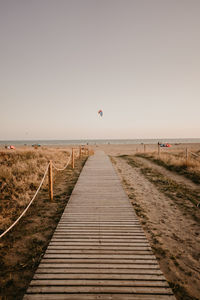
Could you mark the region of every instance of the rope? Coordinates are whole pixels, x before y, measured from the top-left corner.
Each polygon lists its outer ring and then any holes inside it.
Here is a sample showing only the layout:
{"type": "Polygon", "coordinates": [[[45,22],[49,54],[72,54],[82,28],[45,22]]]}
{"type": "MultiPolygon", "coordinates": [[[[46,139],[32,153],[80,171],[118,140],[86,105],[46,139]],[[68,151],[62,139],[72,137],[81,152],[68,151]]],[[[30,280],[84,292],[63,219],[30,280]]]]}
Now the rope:
{"type": "Polygon", "coordinates": [[[67,162],[67,164],[63,167],[65,168],[60,168],[56,167],[53,163],[52,166],[58,171],[62,171],[66,169],[70,162],[71,158],[72,155],[71,154],[67,162]]]}
{"type": "MultiPolygon", "coordinates": [[[[2,237],[14,227],[23,216],[29,208],[36,197],[43,183],[45,178],[48,171],[48,170],[50,163],[48,163],[48,164],[43,177],[37,190],[31,201],[29,203],[27,207],[26,208],[14,223],[5,231],[0,235],[0,239],[2,237]]],[[[56,167],[53,163],[52,166],[58,171],[62,171],[66,169],[70,162],[72,156],[71,154],[67,162],[67,164],[62,168],[60,168],[56,167]]]]}
{"type": "Polygon", "coordinates": [[[49,164],[48,164],[43,177],[37,190],[31,201],[29,203],[25,210],[23,212],[13,224],[5,231],[0,235],[0,239],[2,237],[14,227],[23,216],[26,212],[36,197],[43,183],[47,173],[48,172],[49,164]]]}

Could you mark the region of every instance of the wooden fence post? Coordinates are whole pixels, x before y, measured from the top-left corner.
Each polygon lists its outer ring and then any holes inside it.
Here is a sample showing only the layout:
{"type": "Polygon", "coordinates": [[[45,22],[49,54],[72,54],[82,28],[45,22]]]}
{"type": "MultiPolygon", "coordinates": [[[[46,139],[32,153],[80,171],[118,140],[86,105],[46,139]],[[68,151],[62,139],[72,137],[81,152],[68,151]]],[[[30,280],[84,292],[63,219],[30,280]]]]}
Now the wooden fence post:
{"type": "Polygon", "coordinates": [[[53,199],[53,185],[52,170],[52,162],[50,159],[49,166],[48,174],[49,176],[49,197],[52,202],[53,199]]]}
{"type": "Polygon", "coordinates": [[[186,161],[186,166],[188,166],[188,148],[186,147],[185,159],[186,161]]]}
{"type": "Polygon", "coordinates": [[[72,147],[72,167],[74,170],[74,149],[72,147]]]}
{"type": "Polygon", "coordinates": [[[81,145],[79,148],[79,158],[81,158],[81,153],[82,155],[81,150],[81,145]]]}
{"type": "Polygon", "coordinates": [[[144,154],[146,151],[146,145],[144,143],[144,154]]]}
{"type": "Polygon", "coordinates": [[[158,142],[158,157],[160,157],[160,144],[158,142]]]}

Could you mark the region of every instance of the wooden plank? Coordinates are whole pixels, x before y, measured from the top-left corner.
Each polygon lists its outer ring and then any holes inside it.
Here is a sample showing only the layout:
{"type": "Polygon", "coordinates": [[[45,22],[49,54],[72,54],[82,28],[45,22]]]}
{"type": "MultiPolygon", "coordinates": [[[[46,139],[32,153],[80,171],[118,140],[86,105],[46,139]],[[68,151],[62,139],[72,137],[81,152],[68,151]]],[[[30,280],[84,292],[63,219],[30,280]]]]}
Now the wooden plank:
{"type": "Polygon", "coordinates": [[[152,252],[149,250],[140,250],[142,249],[136,250],[117,250],[119,249],[113,250],[109,250],[99,249],[95,250],[87,249],[65,249],[60,249],[60,247],[56,248],[50,248],[48,247],[47,251],[46,249],[46,254],[59,254],[57,253],[66,254],[97,254],[95,255],[104,254],[116,254],[121,255],[119,254],[126,255],[124,254],[130,255],[128,254],[141,255],[152,255],[152,252]]]}
{"type": "Polygon", "coordinates": [[[105,231],[107,230],[101,231],[102,230],[96,231],[79,231],[69,232],[68,230],[62,231],[64,230],[57,229],[54,234],[54,236],[60,235],[65,236],[74,236],[83,235],[87,236],[87,235],[91,236],[90,235],[96,236],[94,235],[109,236],[120,236],[118,237],[125,236],[129,236],[133,237],[137,236],[141,236],[146,238],[146,236],[143,232],[136,230],[133,232],[121,232],[105,231]]]}
{"type": "Polygon", "coordinates": [[[60,225],[67,225],[65,226],[66,228],[71,227],[91,227],[91,228],[95,227],[100,228],[98,227],[103,228],[128,228],[126,227],[131,228],[141,228],[139,224],[118,224],[120,223],[114,224],[115,223],[110,224],[100,223],[102,222],[96,223],[92,223],[94,224],[90,223],[86,224],[86,223],[79,225],[81,224],[76,223],[72,223],[70,224],[66,222],[67,223],[61,222],[60,221],[60,225]]]}
{"type": "Polygon", "coordinates": [[[126,264],[131,264],[150,265],[157,265],[157,263],[156,259],[114,259],[105,259],[107,258],[101,259],[86,258],[80,259],[82,258],[78,259],[69,258],[71,259],[65,258],[43,258],[40,263],[62,264],[61,263],[65,264],[69,263],[82,264],[80,263],[90,264],[106,264],[108,261],[110,265],[111,264],[119,264],[117,265],[126,264]]]}
{"type": "Polygon", "coordinates": [[[102,222],[117,222],[118,224],[118,221],[123,222],[128,222],[135,223],[139,224],[139,223],[128,218],[127,219],[123,218],[118,218],[114,217],[104,216],[105,217],[100,219],[97,215],[96,217],[92,216],[91,217],[87,216],[88,217],[84,217],[80,216],[82,217],[65,218],[62,219],[62,221],[69,222],[69,223],[71,222],[76,223],[81,221],[82,223],[93,222],[101,223],[102,222]]]}
{"type": "Polygon", "coordinates": [[[51,241],[49,245],[59,245],[63,246],[67,245],[72,246],[78,246],[80,245],[85,246],[89,245],[94,246],[100,246],[100,245],[105,247],[108,246],[123,247],[123,246],[128,248],[129,247],[136,246],[134,247],[139,246],[137,247],[149,246],[148,242],[140,242],[130,243],[128,240],[126,243],[118,242],[112,243],[114,242],[102,242],[88,241],[82,242],[72,241],[74,242],[68,241],[70,242],[64,241],[51,241]]]}
{"type": "Polygon", "coordinates": [[[86,275],[87,274],[126,274],[124,275],[132,274],[136,275],[140,274],[145,275],[163,275],[163,274],[158,267],[158,269],[127,269],[119,268],[117,269],[113,268],[108,269],[102,268],[86,268],[88,269],[76,267],[66,268],[56,268],[56,266],[53,268],[48,268],[39,266],[36,272],[36,274],[82,274],[82,273],[86,275]]]}
{"type": "Polygon", "coordinates": [[[55,232],[61,232],[69,234],[77,234],[92,233],[96,233],[103,234],[101,233],[110,234],[110,233],[117,234],[130,234],[145,233],[140,229],[139,228],[133,229],[114,229],[95,229],[89,229],[85,228],[73,229],[68,228],[67,230],[65,227],[58,227],[55,232]]]}
{"type": "Polygon", "coordinates": [[[105,269],[113,269],[111,268],[118,269],[147,269],[145,270],[152,269],[159,269],[159,266],[156,264],[139,264],[133,263],[135,264],[129,263],[120,263],[122,264],[116,263],[91,263],[75,263],[71,262],[71,263],[62,262],[58,263],[60,262],[55,263],[49,262],[42,260],[39,267],[42,268],[84,268],[86,273],[86,269],[92,268],[105,269]]]}
{"type": "Polygon", "coordinates": [[[59,223],[60,227],[62,225],[68,224],[70,226],[72,223],[73,225],[75,224],[80,226],[81,228],[83,224],[91,224],[92,226],[97,225],[97,226],[101,225],[106,227],[106,225],[122,225],[140,225],[138,222],[134,221],[135,222],[128,220],[130,219],[125,220],[125,219],[118,220],[117,218],[112,218],[112,219],[108,217],[103,219],[95,218],[91,218],[89,217],[85,218],[79,217],[78,220],[75,218],[69,220],[65,219],[64,219],[59,223]]]}
{"type": "Polygon", "coordinates": [[[52,237],[52,242],[55,241],[65,242],[63,241],[71,242],[75,242],[73,241],[79,242],[83,242],[93,240],[93,242],[99,242],[99,241],[103,243],[103,242],[108,243],[108,242],[125,243],[129,242],[130,243],[134,243],[139,242],[148,243],[146,237],[144,236],[137,236],[131,235],[128,239],[125,235],[124,237],[123,234],[118,236],[103,236],[99,234],[99,235],[96,236],[92,235],[87,238],[87,236],[75,237],[73,235],[69,236],[61,235],[56,235],[52,237]]]}
{"type": "MultiPolygon", "coordinates": [[[[132,216],[134,218],[131,220],[138,221],[136,215],[130,212],[130,210],[131,206],[128,211],[127,208],[125,212],[121,211],[115,211],[115,209],[109,212],[107,211],[106,215],[102,212],[104,211],[96,211],[96,206],[94,201],[90,202],[92,203],[89,202],[87,208],[88,210],[90,206],[90,209],[91,211],[83,212],[81,207],[81,211],[77,212],[74,206],[74,210],[73,212],[69,212],[62,215],[61,219],[70,218],[87,217],[87,216],[95,218],[96,217],[106,218],[108,216],[112,217],[110,218],[114,218],[118,217],[121,219],[131,219],[132,216]],[[93,207],[94,214],[90,212],[93,210],[92,209],[93,207]]],[[[105,204],[103,205],[106,210],[108,210],[108,208],[105,204]]],[[[78,204],[78,202],[77,201],[76,208],[78,204]]],[[[86,206],[82,206],[85,208],[86,208],[86,206]]],[[[105,200],[105,202],[107,201],[109,200],[105,200]]],[[[116,201],[115,204],[116,206],[116,201]]]]}
{"type": "Polygon", "coordinates": [[[46,285],[48,286],[30,286],[27,291],[29,293],[116,293],[145,294],[162,294],[171,295],[172,293],[170,288],[164,287],[130,287],[118,286],[114,287],[110,286],[61,286],[52,286],[46,285]]]}
{"type": "Polygon", "coordinates": [[[34,279],[55,279],[53,280],[62,279],[99,279],[97,280],[104,279],[111,279],[130,280],[144,280],[161,281],[165,281],[165,277],[162,275],[158,274],[149,274],[151,275],[145,274],[111,274],[113,273],[106,274],[102,274],[94,273],[90,274],[80,273],[70,273],[60,274],[50,273],[52,274],[41,273],[37,274],[37,272],[34,276],[34,279]]]}
{"type": "Polygon", "coordinates": [[[100,235],[84,235],[80,236],[66,235],[62,235],[58,234],[60,235],[54,235],[54,238],[53,236],[52,241],[86,241],[86,240],[88,241],[93,240],[91,241],[110,242],[114,241],[119,242],[126,242],[131,240],[133,242],[147,242],[146,237],[138,235],[136,236],[126,236],[121,235],[117,236],[116,235],[112,236],[113,235],[108,236],[100,235]],[[121,237],[123,236],[123,238],[121,237]]]}
{"type": "MultiPolygon", "coordinates": [[[[91,237],[85,239],[84,237],[80,238],[76,238],[75,241],[78,242],[85,242],[85,240],[89,240],[87,241],[93,240],[91,241],[96,242],[94,241],[103,243],[114,242],[112,243],[116,242],[118,243],[129,242],[147,242],[146,238],[142,237],[141,238],[137,237],[133,238],[135,237],[127,238],[129,239],[119,237],[107,238],[100,237],[100,236],[97,238],[91,236],[91,237]]],[[[64,242],[62,241],[70,242],[74,242],[74,241],[73,237],[68,237],[68,238],[64,236],[63,237],[59,237],[53,236],[52,239],[52,241],[59,241],[64,242]]]]}
{"type": "Polygon", "coordinates": [[[60,249],[61,251],[66,249],[67,250],[81,250],[85,251],[88,250],[111,251],[132,251],[132,252],[137,251],[151,251],[151,249],[148,244],[148,246],[137,246],[121,247],[116,245],[114,246],[105,246],[105,247],[101,245],[95,246],[86,245],[84,246],[85,247],[76,245],[77,246],[54,245],[49,245],[47,249],[47,251],[51,249],[60,249]]]}
{"type": "Polygon", "coordinates": [[[141,294],[142,295],[136,294],[132,295],[128,294],[121,294],[123,293],[117,294],[103,294],[105,293],[99,294],[84,294],[78,293],[80,294],[28,294],[24,296],[24,300],[176,300],[174,296],[172,295],[150,295],[152,294],[147,295],[141,294]]]}
{"type": "Polygon", "coordinates": [[[52,253],[46,253],[44,256],[45,259],[59,258],[60,259],[64,258],[67,259],[108,259],[118,259],[123,260],[121,259],[132,260],[155,260],[155,256],[150,254],[143,255],[139,254],[137,255],[129,254],[124,255],[112,254],[111,255],[105,254],[82,254],[64,254],[56,253],[50,254],[52,253]]]}
{"type": "MultiPolygon", "coordinates": [[[[113,213],[113,212],[106,214],[100,213],[96,213],[96,212],[93,214],[88,212],[84,213],[76,213],[75,210],[73,214],[73,212],[65,214],[61,217],[61,220],[66,219],[83,218],[87,218],[87,217],[96,219],[99,217],[102,219],[107,219],[107,217],[109,217],[115,219],[119,218],[121,220],[138,221],[137,217],[131,213],[131,214],[126,213],[128,212],[122,213],[124,212],[113,213]]],[[[89,206],[92,207],[91,203],[89,206]]],[[[76,207],[78,204],[77,202],[76,207]]],[[[94,202],[93,203],[94,205],[94,202]]],[[[105,205],[104,206],[105,208],[105,205]]],[[[130,208],[129,209],[130,211],[130,208]]]]}
{"type": "Polygon", "coordinates": [[[146,238],[146,236],[143,232],[136,230],[133,232],[123,232],[117,231],[119,232],[113,231],[105,231],[107,230],[101,231],[102,230],[96,231],[87,231],[89,230],[82,231],[78,231],[78,230],[73,232],[69,232],[68,230],[63,231],[59,229],[57,229],[54,234],[53,236],[57,236],[59,235],[63,236],[67,236],[71,237],[81,235],[89,235],[89,236],[91,235],[96,236],[94,235],[100,236],[98,235],[105,236],[116,236],[120,237],[127,236],[134,238],[136,236],[141,236],[146,238]]]}
{"type": "Polygon", "coordinates": [[[105,226],[89,226],[85,227],[81,226],[65,226],[61,225],[63,226],[58,226],[57,229],[65,229],[67,231],[93,231],[98,230],[100,232],[106,231],[109,232],[132,232],[136,231],[141,230],[141,226],[134,226],[130,228],[131,227],[125,227],[117,226],[119,227],[105,226]]]}
{"type": "Polygon", "coordinates": [[[95,286],[95,287],[99,286],[103,287],[105,286],[114,287],[118,286],[123,287],[160,287],[169,287],[166,281],[161,280],[133,280],[135,279],[130,280],[126,280],[118,279],[120,280],[111,279],[113,280],[107,279],[108,280],[102,279],[72,279],[45,279],[41,280],[37,279],[33,279],[30,284],[30,286],[84,286],[95,286]]]}
{"type": "Polygon", "coordinates": [[[107,234],[99,232],[99,234],[97,233],[90,234],[86,233],[78,234],[60,233],[60,232],[54,234],[53,238],[58,238],[71,239],[75,239],[77,240],[85,238],[88,239],[109,239],[109,240],[114,239],[129,239],[127,240],[134,239],[132,240],[139,239],[146,240],[146,236],[140,233],[132,234],[115,234],[109,233],[107,234]]]}

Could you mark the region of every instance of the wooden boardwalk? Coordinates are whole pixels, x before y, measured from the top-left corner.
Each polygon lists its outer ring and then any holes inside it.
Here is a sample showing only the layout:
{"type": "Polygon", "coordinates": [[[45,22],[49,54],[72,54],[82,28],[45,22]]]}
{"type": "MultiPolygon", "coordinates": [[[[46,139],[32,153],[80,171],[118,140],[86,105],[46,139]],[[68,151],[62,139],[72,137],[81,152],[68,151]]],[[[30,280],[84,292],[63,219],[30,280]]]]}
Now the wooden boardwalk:
{"type": "Polygon", "coordinates": [[[103,152],[97,151],[95,155],[89,158],[81,174],[45,254],[25,295],[23,300],[53,299],[90,300],[95,299],[106,300],[111,299],[126,300],[135,299],[162,300],[175,299],[161,271],[131,204],[123,189],[119,179],[109,159],[103,152]]]}

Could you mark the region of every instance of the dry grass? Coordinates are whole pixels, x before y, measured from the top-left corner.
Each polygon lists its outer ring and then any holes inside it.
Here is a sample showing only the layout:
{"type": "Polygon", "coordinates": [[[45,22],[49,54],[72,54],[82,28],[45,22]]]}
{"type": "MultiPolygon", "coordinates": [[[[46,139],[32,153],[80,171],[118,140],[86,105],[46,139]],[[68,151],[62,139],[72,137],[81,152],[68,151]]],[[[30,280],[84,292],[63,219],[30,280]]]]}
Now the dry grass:
{"type": "MultiPolygon", "coordinates": [[[[186,162],[186,155],[185,151],[181,150],[174,150],[170,149],[166,150],[161,149],[161,150],[159,158],[157,152],[151,152],[143,154],[139,153],[135,155],[139,156],[144,157],[151,160],[159,165],[163,166],[168,169],[172,171],[175,171],[186,177],[190,179],[194,182],[199,184],[200,182],[200,157],[196,158],[190,154],[187,163],[186,162]]],[[[193,152],[200,156],[200,151],[198,151],[200,150],[193,152]]]]}
{"type": "MultiPolygon", "coordinates": [[[[9,150],[1,150],[0,153],[0,224],[0,232],[2,232],[17,218],[31,199],[39,185],[49,160],[53,160],[55,164],[61,167],[65,164],[69,156],[69,152],[65,149],[45,148],[35,150],[37,149],[28,148],[30,149],[21,149],[13,151],[9,150]]],[[[47,180],[46,178],[43,188],[47,185],[47,180]]],[[[55,171],[53,175],[56,175],[55,171]]]]}

